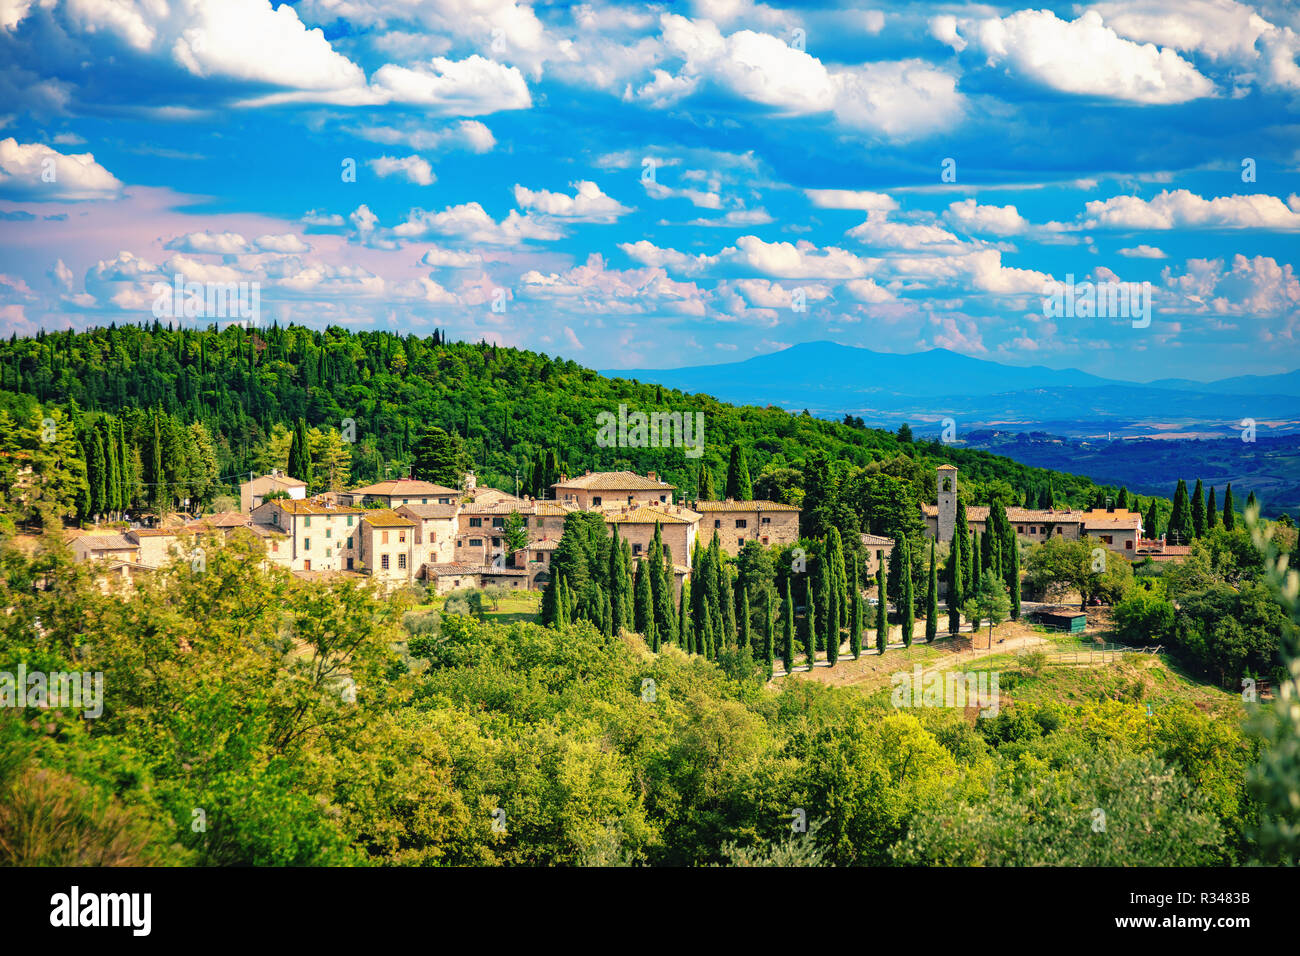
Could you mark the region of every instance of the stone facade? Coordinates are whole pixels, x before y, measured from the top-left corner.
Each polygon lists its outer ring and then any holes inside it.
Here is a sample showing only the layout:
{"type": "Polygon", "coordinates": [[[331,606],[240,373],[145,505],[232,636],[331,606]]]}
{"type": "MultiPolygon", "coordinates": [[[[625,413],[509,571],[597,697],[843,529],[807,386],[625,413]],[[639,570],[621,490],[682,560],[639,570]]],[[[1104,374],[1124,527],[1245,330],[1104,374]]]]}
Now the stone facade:
{"type": "Polygon", "coordinates": [[[734,558],[746,543],[753,541],[763,546],[776,546],[794,544],[799,540],[799,510],[796,506],[761,500],[735,501],[729,499],[724,501],[695,502],[690,506],[701,514],[700,533],[705,542],[710,542],[716,530],[721,548],[734,558]]]}

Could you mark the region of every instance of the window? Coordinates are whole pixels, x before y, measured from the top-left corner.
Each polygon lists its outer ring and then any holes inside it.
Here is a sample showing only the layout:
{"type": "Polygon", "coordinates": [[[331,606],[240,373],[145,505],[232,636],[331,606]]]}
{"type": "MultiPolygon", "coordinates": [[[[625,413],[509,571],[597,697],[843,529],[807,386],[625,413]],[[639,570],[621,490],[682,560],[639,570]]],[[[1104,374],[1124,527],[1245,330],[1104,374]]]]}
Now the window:
{"type": "Polygon", "coordinates": [[[426,498],[422,498],[421,501],[422,504],[426,504],[428,503],[428,499],[426,498]]]}
{"type": "Polygon", "coordinates": [[[348,514],[346,521],[347,527],[353,527],[353,516],[348,514]]]}
{"type": "Polygon", "coordinates": [[[390,563],[390,559],[388,554],[383,554],[381,557],[381,569],[388,570],[390,563]]]}
{"type": "Polygon", "coordinates": [[[482,527],[482,519],[477,517],[471,517],[469,520],[469,527],[482,527]]]}
{"type": "Polygon", "coordinates": [[[627,497],[627,503],[631,505],[634,501],[634,496],[630,495],[628,496],[627,497]]]}
{"type": "Polygon", "coordinates": [[[403,553],[398,554],[398,568],[404,570],[407,566],[407,556],[403,553]]]}
{"type": "Polygon", "coordinates": [[[306,515],[304,522],[304,527],[311,527],[311,515],[306,515]]]}
{"type": "Polygon", "coordinates": [[[1109,535],[1103,535],[1099,537],[1105,544],[1109,544],[1113,543],[1113,536],[1109,535]]]}
{"type": "Polygon", "coordinates": [[[311,550],[311,538],[304,538],[304,550],[311,550]]]}
{"type": "Polygon", "coordinates": [[[398,531],[398,539],[399,543],[406,543],[406,531],[403,529],[398,531]]]}
{"type": "Polygon", "coordinates": [[[346,549],[353,549],[353,538],[348,536],[346,543],[346,549]]]}
{"type": "Polygon", "coordinates": [[[769,538],[767,536],[763,536],[762,539],[762,544],[766,546],[769,542],[769,538]]]}
{"type": "Polygon", "coordinates": [[[504,528],[504,518],[500,517],[494,517],[492,520],[492,526],[495,528],[504,528]]]}
{"type": "Polygon", "coordinates": [[[741,536],[737,538],[737,545],[739,546],[743,546],[744,544],[744,540],[743,536],[741,536]]]}
{"type": "Polygon", "coordinates": [[[274,554],[279,552],[279,540],[273,540],[272,543],[272,549],[271,549],[274,554]]]}
{"type": "Polygon", "coordinates": [[[381,544],[388,544],[389,540],[389,531],[385,530],[381,532],[381,544]]]}
{"type": "MultiPolygon", "coordinates": [[[[593,506],[600,506],[602,503],[602,499],[599,495],[595,497],[593,497],[592,502],[593,506]]],[[[567,495],[566,498],[567,501],[567,495]]]]}
{"type": "Polygon", "coordinates": [[[714,523],[714,527],[716,528],[720,528],[721,524],[721,523],[720,519],[715,519],[714,523]]]}
{"type": "Polygon", "coordinates": [[[482,538],[470,538],[469,541],[469,547],[481,547],[483,543],[482,538]]]}
{"type": "Polygon", "coordinates": [[[1023,534],[1025,530],[1024,525],[1017,525],[1017,533],[1022,534],[1023,534]]]}
{"type": "Polygon", "coordinates": [[[736,519],[735,524],[735,528],[742,529],[747,528],[747,519],[736,519]]]}
{"type": "Polygon", "coordinates": [[[640,555],[642,551],[642,545],[638,543],[634,543],[632,546],[632,554],[636,556],[640,555]]]}
{"type": "Polygon", "coordinates": [[[325,536],[327,539],[332,538],[332,529],[327,527],[325,532],[325,536]]]}
{"type": "Polygon", "coordinates": [[[1133,540],[1126,540],[1125,545],[1126,549],[1132,550],[1134,546],[1133,540]]]}
{"type": "Polygon", "coordinates": [[[1029,534],[1033,535],[1037,533],[1036,526],[1032,525],[1029,528],[1029,534]]]}
{"type": "Polygon", "coordinates": [[[661,494],[659,499],[661,503],[667,503],[667,495],[665,494],[661,494]]]}
{"type": "Polygon", "coordinates": [[[501,539],[498,537],[492,537],[492,543],[494,547],[499,547],[501,544],[501,539]]]}
{"type": "Polygon", "coordinates": [[[766,525],[770,524],[771,520],[769,517],[762,517],[761,524],[766,525]]]}

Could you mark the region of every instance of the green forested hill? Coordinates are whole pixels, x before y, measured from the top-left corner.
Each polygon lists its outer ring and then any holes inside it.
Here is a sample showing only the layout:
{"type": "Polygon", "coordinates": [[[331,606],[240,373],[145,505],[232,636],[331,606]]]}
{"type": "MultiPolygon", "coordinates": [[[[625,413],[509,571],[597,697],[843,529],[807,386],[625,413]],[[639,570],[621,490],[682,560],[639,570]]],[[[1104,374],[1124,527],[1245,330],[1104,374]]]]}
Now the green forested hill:
{"type": "MultiPolygon", "coordinates": [[[[149,494],[154,437],[191,462],[162,461],[174,498],[209,499],[239,475],[264,468],[284,451],[274,433],[301,420],[327,434],[345,429],[345,419],[356,423],[349,478],[356,483],[407,473],[418,437],[432,425],[461,437],[483,483],[536,493],[531,468],[540,453],[555,452],[559,470],[612,469],[654,470],[693,497],[702,465],[712,471],[719,489],[732,444],[744,449],[756,493],[802,503],[806,464],[823,455],[835,482],[848,481],[856,467],[903,480],[912,499],[933,500],[933,464],[947,460],[961,468],[963,497],[983,501],[993,494],[1008,503],[1039,499],[1049,487],[1057,504],[1086,505],[1096,500],[1099,488],[1088,479],[1027,467],[989,453],[904,441],[889,433],[768,408],[728,406],[711,398],[598,374],[569,360],[484,344],[446,343],[441,338],[301,327],[172,329],[156,324],[51,333],[0,343],[0,403],[21,424],[39,407],[64,406],[76,422],[88,460],[94,453],[88,427],[108,415],[125,419],[123,446],[141,461],[137,478],[149,494]],[[706,449],[703,458],[691,459],[679,448],[602,448],[596,443],[598,413],[617,410],[622,402],[632,411],[704,412],[706,449]],[[186,477],[190,466],[201,468],[202,480],[186,477]],[[194,437],[167,435],[188,428],[194,437]],[[167,416],[157,429],[155,410],[167,416]]],[[[317,473],[312,485],[324,488],[329,482],[317,473]]],[[[864,519],[866,507],[852,507],[864,519]]]]}

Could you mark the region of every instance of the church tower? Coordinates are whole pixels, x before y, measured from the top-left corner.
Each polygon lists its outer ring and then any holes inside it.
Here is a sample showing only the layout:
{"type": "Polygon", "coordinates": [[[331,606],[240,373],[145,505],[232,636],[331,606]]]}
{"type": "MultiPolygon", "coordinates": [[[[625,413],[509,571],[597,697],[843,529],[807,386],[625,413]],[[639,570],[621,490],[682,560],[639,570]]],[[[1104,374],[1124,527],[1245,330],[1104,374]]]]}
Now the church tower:
{"type": "Polygon", "coordinates": [[[955,528],[957,501],[956,480],[957,468],[949,464],[942,464],[937,467],[937,534],[940,541],[948,542],[952,540],[955,528]]]}

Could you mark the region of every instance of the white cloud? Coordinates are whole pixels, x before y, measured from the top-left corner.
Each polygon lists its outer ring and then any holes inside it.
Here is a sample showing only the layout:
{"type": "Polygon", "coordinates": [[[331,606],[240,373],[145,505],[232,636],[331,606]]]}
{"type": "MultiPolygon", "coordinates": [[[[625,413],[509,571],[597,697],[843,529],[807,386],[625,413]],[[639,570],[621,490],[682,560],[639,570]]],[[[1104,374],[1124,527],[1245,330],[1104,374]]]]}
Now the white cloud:
{"type": "Polygon", "coordinates": [[[1162,192],[1148,201],[1131,195],[1087,202],[1083,228],[1115,228],[1161,230],[1181,228],[1234,229],[1250,228],[1281,231],[1300,231],[1300,199],[1293,195],[1287,205],[1277,197],[1264,194],[1233,195],[1206,199],[1184,189],[1162,192]]]}
{"type": "Polygon", "coordinates": [[[1031,224],[1021,216],[1014,205],[1001,206],[981,205],[974,199],[967,199],[962,201],[951,203],[943,215],[943,219],[954,227],[972,233],[1004,236],[1021,234],[1030,230],[1031,224]]]}
{"type": "Polygon", "coordinates": [[[1091,9],[1074,21],[1062,20],[1049,10],[1021,10],[1006,17],[960,21],[961,34],[948,34],[949,21],[931,22],[932,33],[948,35],[948,42],[957,49],[962,39],[985,54],[990,65],[1006,64],[1012,71],[1049,87],[1066,92],[1154,104],[1180,103],[1214,94],[1214,84],[1172,49],[1125,40],[1104,23],[1100,14],[1091,9]]]}
{"type": "Polygon", "coordinates": [[[482,256],[476,253],[454,250],[433,246],[427,250],[420,260],[421,264],[434,268],[451,268],[460,269],[481,267],[483,261],[482,256]]]}
{"type": "Polygon", "coordinates": [[[368,165],[381,177],[400,176],[415,184],[423,186],[431,185],[437,180],[429,162],[418,155],[413,155],[406,157],[392,157],[385,155],[368,161],[368,165]]]}
{"type": "Polygon", "coordinates": [[[304,214],[301,220],[305,225],[326,226],[341,226],[345,223],[342,216],[337,214],[331,214],[321,211],[313,209],[304,214]]]}
{"type": "Polygon", "coordinates": [[[843,126],[900,139],[925,134],[952,125],[961,119],[965,105],[953,76],[921,60],[865,63],[859,67],[831,70],[817,58],[770,34],[743,29],[725,37],[711,20],[692,20],[672,13],[661,16],[663,41],[667,50],[684,64],[674,86],[670,78],[657,79],[651,86],[681,91],[698,79],[708,79],[737,96],[793,115],[832,113],[843,126]]]}
{"type": "Polygon", "coordinates": [[[888,289],[878,285],[872,278],[850,280],[844,283],[845,288],[858,301],[870,304],[878,304],[896,300],[896,296],[888,289]]]}
{"type": "Polygon", "coordinates": [[[549,216],[578,222],[613,223],[621,216],[632,210],[602,192],[598,185],[590,181],[580,181],[571,184],[576,191],[573,198],[564,194],[541,190],[534,191],[517,184],[514,188],[515,201],[520,208],[549,216]]]}
{"type": "Polygon", "coordinates": [[[405,127],[367,126],[355,130],[357,134],[371,141],[394,145],[402,144],[421,151],[433,151],[447,149],[461,149],[476,153],[487,153],[495,147],[496,141],[490,129],[482,122],[475,120],[464,120],[442,129],[431,129],[422,124],[405,127]]]}
{"type": "Polygon", "coordinates": [[[1167,258],[1166,254],[1159,248],[1145,244],[1140,244],[1134,247],[1121,248],[1117,251],[1119,255],[1131,258],[1138,258],[1161,259],[1167,258]]]}
{"type": "Polygon", "coordinates": [[[1168,267],[1161,273],[1167,289],[1179,296],[1181,306],[1189,311],[1252,316],[1286,316],[1285,325],[1260,326],[1259,332],[1264,337],[1294,339],[1300,322],[1300,283],[1291,264],[1280,264],[1271,257],[1259,256],[1252,258],[1237,253],[1230,269],[1225,270],[1223,260],[1190,259],[1186,264],[1187,272],[1177,276],[1168,267]]]}
{"type": "Polygon", "coordinates": [[[532,105],[531,96],[520,69],[475,54],[458,62],[437,56],[430,61],[430,68],[415,69],[389,64],[380,67],[372,77],[372,89],[382,100],[422,106],[438,115],[474,116],[503,110],[526,109],[532,105]]]}
{"type": "Polygon", "coordinates": [[[888,194],[868,191],[835,189],[806,189],[805,193],[814,206],[821,208],[843,209],[890,212],[899,208],[899,204],[888,194]]]}
{"type": "Polygon", "coordinates": [[[1122,36],[1136,41],[1203,53],[1217,60],[1254,60],[1257,39],[1274,27],[1250,6],[1231,0],[1125,0],[1121,3],[1109,2],[1090,5],[1089,9],[1097,12],[1109,26],[1122,36]]]}
{"type": "Polygon", "coordinates": [[[468,202],[436,213],[414,208],[409,214],[407,221],[393,228],[393,235],[400,239],[411,240],[433,235],[453,237],[466,242],[508,246],[517,245],[526,240],[552,240],[562,238],[564,233],[553,226],[513,210],[499,224],[476,202],[468,202]]]}
{"type": "Polygon", "coordinates": [[[242,235],[229,232],[217,233],[203,231],[178,236],[165,243],[164,248],[177,251],[204,254],[231,255],[245,254],[252,251],[252,247],[242,235]]]}
{"type": "Polygon", "coordinates": [[[287,233],[273,235],[269,234],[258,237],[254,243],[258,249],[264,252],[283,254],[302,254],[310,251],[311,246],[296,234],[287,233]]]}
{"type": "Polygon", "coordinates": [[[868,246],[908,250],[939,246],[958,247],[964,245],[954,234],[934,224],[914,224],[889,221],[885,212],[870,212],[866,221],[848,230],[847,235],[868,246]]]}
{"type": "Polygon", "coordinates": [[[30,200],[71,201],[113,199],[119,195],[123,184],[101,165],[95,162],[93,153],[63,154],[42,144],[21,144],[13,137],[0,140],[0,192],[10,198],[30,200]]]}

